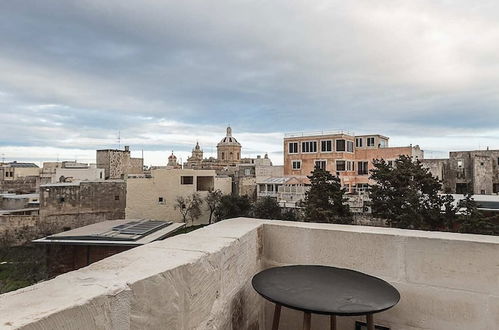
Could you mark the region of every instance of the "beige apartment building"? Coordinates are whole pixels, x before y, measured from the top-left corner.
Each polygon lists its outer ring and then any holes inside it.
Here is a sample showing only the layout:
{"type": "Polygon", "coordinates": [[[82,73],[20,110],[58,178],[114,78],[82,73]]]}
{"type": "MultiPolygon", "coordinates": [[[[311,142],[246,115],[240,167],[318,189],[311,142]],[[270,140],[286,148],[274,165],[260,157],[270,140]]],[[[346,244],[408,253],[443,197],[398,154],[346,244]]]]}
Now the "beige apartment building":
{"type": "MultiPolygon", "coordinates": [[[[210,190],[219,190],[224,194],[231,194],[232,190],[232,179],[227,176],[217,176],[216,170],[173,169],[155,169],[151,171],[151,175],[146,177],[128,177],[127,183],[126,219],[142,219],[165,220],[178,222],[183,221],[180,212],[174,208],[175,203],[177,196],[182,196],[186,197],[195,193],[199,193],[200,197],[204,199],[210,190]]],[[[202,214],[196,223],[207,223],[209,216],[207,205],[204,203],[202,207],[202,214]]]]}
{"type": "Polygon", "coordinates": [[[346,132],[322,132],[314,133],[285,134],[284,142],[284,175],[289,176],[305,176],[310,175],[316,165],[340,177],[343,186],[350,192],[360,192],[366,189],[369,179],[369,170],[373,168],[372,159],[384,159],[390,162],[396,159],[401,155],[407,155],[417,159],[422,159],[424,155],[419,146],[389,147],[389,138],[380,134],[370,135],[356,135],[346,132]]]}
{"type": "Polygon", "coordinates": [[[40,168],[36,164],[32,163],[23,163],[15,161],[8,163],[0,163],[0,180],[11,181],[30,176],[39,176],[40,172],[40,168]]]}

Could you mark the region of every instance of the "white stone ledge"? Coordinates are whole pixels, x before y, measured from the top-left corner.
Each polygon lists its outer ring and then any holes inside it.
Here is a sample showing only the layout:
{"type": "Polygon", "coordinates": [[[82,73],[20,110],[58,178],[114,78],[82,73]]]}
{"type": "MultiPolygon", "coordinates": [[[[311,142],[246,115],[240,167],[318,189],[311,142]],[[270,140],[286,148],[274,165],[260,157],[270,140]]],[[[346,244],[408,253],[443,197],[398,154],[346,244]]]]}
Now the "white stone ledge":
{"type": "MultiPolygon", "coordinates": [[[[402,230],[398,229],[277,221],[238,218],[223,221],[187,234],[181,235],[130,250],[48,281],[0,296],[0,329],[15,329],[256,329],[269,328],[272,307],[255,293],[250,284],[252,276],[261,269],[275,265],[298,264],[322,264],[355,269],[377,276],[389,281],[401,291],[402,301],[393,309],[376,316],[377,320],[398,330],[435,329],[493,329],[499,319],[499,237],[402,230]]],[[[282,329],[300,329],[301,313],[285,309],[282,319],[282,329]]],[[[327,325],[327,318],[314,316],[312,321],[317,329],[327,325]]],[[[355,318],[341,318],[340,325],[352,328],[355,318]]]]}

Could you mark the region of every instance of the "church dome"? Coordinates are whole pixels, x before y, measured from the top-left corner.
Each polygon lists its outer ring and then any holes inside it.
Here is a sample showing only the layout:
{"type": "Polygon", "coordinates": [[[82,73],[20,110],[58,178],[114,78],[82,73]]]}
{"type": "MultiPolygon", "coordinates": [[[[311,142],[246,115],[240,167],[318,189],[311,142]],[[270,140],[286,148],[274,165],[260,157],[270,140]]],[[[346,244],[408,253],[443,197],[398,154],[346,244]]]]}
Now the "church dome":
{"type": "Polygon", "coordinates": [[[230,126],[228,127],[227,128],[227,133],[225,137],[219,142],[217,146],[241,146],[239,142],[232,136],[232,130],[230,126]]]}

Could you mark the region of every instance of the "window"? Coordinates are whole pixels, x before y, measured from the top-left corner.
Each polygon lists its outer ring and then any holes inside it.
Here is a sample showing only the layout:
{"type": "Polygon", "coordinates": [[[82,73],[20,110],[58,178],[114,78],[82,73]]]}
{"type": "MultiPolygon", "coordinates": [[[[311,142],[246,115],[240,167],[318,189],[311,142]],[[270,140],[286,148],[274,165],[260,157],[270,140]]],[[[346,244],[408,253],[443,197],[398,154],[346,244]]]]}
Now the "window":
{"type": "Polygon", "coordinates": [[[325,141],[321,141],[321,152],[332,152],[332,140],[323,140],[325,141]]]}
{"type": "Polygon", "coordinates": [[[288,153],[290,154],[294,154],[298,153],[298,142],[291,142],[289,143],[288,144],[288,153]]]}
{"type": "Polygon", "coordinates": [[[354,145],[353,141],[347,141],[347,152],[353,152],[354,150],[354,145]]]}
{"type": "Polygon", "coordinates": [[[358,167],[357,167],[359,176],[360,175],[367,175],[368,173],[368,162],[358,162],[358,167]]]}
{"type": "Polygon", "coordinates": [[[369,188],[368,184],[364,183],[361,183],[356,185],[354,190],[358,193],[362,193],[367,192],[369,188]]]}
{"type": "Polygon", "coordinates": [[[375,144],[375,138],[373,137],[368,137],[367,140],[367,146],[370,147],[374,146],[375,144]]]}
{"type": "Polygon", "coordinates": [[[181,184],[184,185],[192,185],[193,183],[193,176],[181,176],[181,184]]]}
{"type": "Polygon", "coordinates": [[[114,197],[115,201],[119,201],[120,200],[120,196],[118,195],[113,196],[115,197],[115,199],[114,197]]]}
{"type": "Polygon", "coordinates": [[[245,169],[245,176],[250,176],[251,174],[251,169],[245,169]]]}
{"type": "Polygon", "coordinates": [[[499,167],[499,158],[497,158],[497,163],[499,167]]]}
{"type": "Polygon", "coordinates": [[[362,148],[363,146],[363,139],[361,138],[356,138],[356,147],[358,148],[362,148]]]}
{"type": "Polygon", "coordinates": [[[316,153],[317,151],[317,141],[308,141],[306,142],[302,142],[302,152],[305,153],[316,153]]]}
{"type": "Polygon", "coordinates": [[[292,169],[295,170],[300,170],[301,168],[301,161],[299,160],[296,160],[292,161],[292,169]]]}
{"type": "Polygon", "coordinates": [[[353,165],[354,163],[350,161],[347,161],[346,166],[347,164],[347,171],[353,171],[353,165]]]}
{"type": "Polygon", "coordinates": [[[222,160],[226,159],[225,158],[225,153],[223,152],[222,151],[221,156],[222,160]]]}
{"type": "Polygon", "coordinates": [[[346,145],[345,144],[346,141],[344,140],[336,140],[336,151],[339,152],[344,152],[345,150],[346,145]]]}
{"type": "Polygon", "coordinates": [[[336,171],[345,171],[346,169],[346,161],[342,160],[337,160],[336,163],[336,171]]]}
{"type": "Polygon", "coordinates": [[[162,197],[158,197],[158,203],[161,204],[165,204],[164,198],[162,197]]]}
{"type": "Polygon", "coordinates": [[[458,168],[462,168],[463,166],[463,161],[462,160],[458,160],[457,162],[457,166],[458,168]]]}
{"type": "Polygon", "coordinates": [[[315,167],[317,167],[321,169],[326,170],[326,164],[327,164],[325,160],[318,160],[316,161],[315,162],[315,167]]]}

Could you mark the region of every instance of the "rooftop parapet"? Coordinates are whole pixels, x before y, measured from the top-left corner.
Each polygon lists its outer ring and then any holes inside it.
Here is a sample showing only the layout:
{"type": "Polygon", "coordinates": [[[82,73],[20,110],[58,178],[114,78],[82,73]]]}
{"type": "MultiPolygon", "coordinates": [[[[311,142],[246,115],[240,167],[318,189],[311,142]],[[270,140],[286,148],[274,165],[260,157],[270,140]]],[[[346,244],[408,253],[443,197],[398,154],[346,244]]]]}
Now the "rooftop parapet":
{"type": "MultiPolygon", "coordinates": [[[[299,264],[320,264],[353,269],[382,278],[396,287],[401,292],[401,301],[394,309],[375,315],[376,323],[395,329],[494,329],[499,322],[499,264],[499,237],[385,228],[277,221],[239,218],[223,221],[196,231],[136,248],[42,283],[0,296],[0,328],[7,329],[94,329],[271,329],[273,306],[255,293],[251,286],[251,277],[262,269],[278,265],[299,264]]],[[[283,308],[280,327],[284,329],[301,329],[302,313],[283,308]]],[[[328,318],[313,314],[312,321],[314,329],[327,329],[328,318]]],[[[354,329],[354,322],[362,318],[339,317],[339,329],[354,329]]]]}

